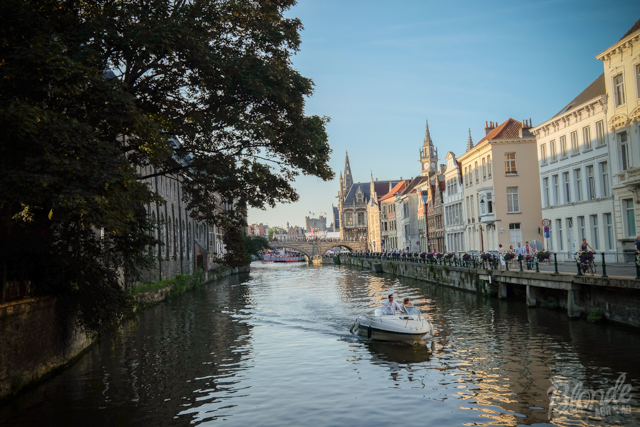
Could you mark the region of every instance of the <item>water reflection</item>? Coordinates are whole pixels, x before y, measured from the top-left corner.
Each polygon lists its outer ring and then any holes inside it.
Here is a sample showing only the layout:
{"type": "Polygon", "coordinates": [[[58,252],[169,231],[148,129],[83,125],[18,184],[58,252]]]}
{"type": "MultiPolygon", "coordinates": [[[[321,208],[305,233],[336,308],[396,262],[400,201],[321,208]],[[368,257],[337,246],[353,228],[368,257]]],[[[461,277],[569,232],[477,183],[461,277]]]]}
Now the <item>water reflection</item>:
{"type": "Polygon", "coordinates": [[[391,362],[393,363],[407,365],[424,363],[430,360],[431,352],[426,342],[413,345],[409,345],[401,343],[387,342],[383,342],[372,340],[365,343],[365,347],[371,352],[372,356],[371,361],[378,364],[391,362]]]}
{"type": "Polygon", "coordinates": [[[640,348],[637,331],[611,325],[598,325],[569,320],[563,312],[527,308],[523,302],[502,301],[411,280],[342,267],[255,264],[250,277],[233,278],[184,295],[144,311],[136,322],[127,323],[119,336],[103,340],[63,374],[0,407],[0,425],[97,426],[182,425],[259,425],[263,426],[310,425],[380,425],[397,421],[400,415],[404,423],[422,425],[639,425],[637,389],[640,384],[640,366],[635,360],[640,348]],[[399,297],[409,296],[434,325],[434,338],[423,345],[410,345],[371,341],[350,334],[349,330],[358,315],[384,302],[391,291],[399,297]],[[597,390],[610,388],[622,372],[627,372],[625,382],[634,387],[627,405],[630,413],[597,415],[594,410],[577,405],[548,419],[551,381],[568,386],[569,394],[579,385],[581,390],[597,390]]]}

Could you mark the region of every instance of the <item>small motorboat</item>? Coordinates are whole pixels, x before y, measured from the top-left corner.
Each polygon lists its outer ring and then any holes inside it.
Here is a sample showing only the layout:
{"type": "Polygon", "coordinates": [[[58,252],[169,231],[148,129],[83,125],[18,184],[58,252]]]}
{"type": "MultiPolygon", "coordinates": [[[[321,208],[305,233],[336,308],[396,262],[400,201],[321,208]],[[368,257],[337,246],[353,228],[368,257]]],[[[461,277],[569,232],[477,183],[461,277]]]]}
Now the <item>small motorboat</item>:
{"type": "Polygon", "coordinates": [[[425,335],[432,333],[432,325],[421,312],[417,307],[413,306],[404,307],[405,312],[397,312],[394,314],[385,314],[384,307],[378,307],[358,317],[355,322],[352,331],[360,335],[371,339],[383,341],[398,341],[413,342],[422,340],[425,335]]]}

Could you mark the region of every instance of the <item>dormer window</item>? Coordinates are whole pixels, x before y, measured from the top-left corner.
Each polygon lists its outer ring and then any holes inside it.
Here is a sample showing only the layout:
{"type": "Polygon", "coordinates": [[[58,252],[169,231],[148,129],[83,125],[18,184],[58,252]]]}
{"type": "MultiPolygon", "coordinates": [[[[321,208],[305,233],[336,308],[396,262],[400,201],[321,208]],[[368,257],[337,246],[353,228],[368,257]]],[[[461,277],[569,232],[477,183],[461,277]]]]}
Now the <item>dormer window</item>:
{"type": "Polygon", "coordinates": [[[363,203],[364,197],[363,193],[361,191],[359,187],[358,190],[356,194],[356,199],[357,203],[363,203]]]}

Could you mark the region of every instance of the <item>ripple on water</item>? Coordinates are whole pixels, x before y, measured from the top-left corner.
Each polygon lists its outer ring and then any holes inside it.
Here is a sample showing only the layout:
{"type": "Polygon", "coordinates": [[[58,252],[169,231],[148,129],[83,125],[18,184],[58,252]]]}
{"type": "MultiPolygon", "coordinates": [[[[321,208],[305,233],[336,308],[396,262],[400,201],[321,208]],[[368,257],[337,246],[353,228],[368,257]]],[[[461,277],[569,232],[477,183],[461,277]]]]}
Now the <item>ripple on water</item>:
{"type": "Polygon", "coordinates": [[[101,341],[67,371],[0,407],[0,425],[72,426],[99,425],[212,425],[224,421],[226,425],[295,426],[385,425],[398,422],[423,425],[640,425],[639,404],[635,392],[623,409],[630,413],[595,413],[596,404],[589,409],[585,400],[561,408],[549,419],[550,397],[560,403],[571,400],[571,391],[605,390],[614,385],[621,372],[626,372],[625,384],[640,385],[640,372],[635,361],[640,345],[634,330],[568,320],[563,313],[540,309],[527,309],[523,302],[479,298],[477,295],[400,278],[341,267],[255,264],[249,277],[227,279],[143,311],[137,322],[128,323],[120,335],[101,341]],[[434,323],[434,339],[416,346],[369,341],[349,333],[356,315],[384,302],[391,291],[399,297],[409,296],[434,323]],[[559,390],[553,396],[548,393],[552,384],[559,390]]]}

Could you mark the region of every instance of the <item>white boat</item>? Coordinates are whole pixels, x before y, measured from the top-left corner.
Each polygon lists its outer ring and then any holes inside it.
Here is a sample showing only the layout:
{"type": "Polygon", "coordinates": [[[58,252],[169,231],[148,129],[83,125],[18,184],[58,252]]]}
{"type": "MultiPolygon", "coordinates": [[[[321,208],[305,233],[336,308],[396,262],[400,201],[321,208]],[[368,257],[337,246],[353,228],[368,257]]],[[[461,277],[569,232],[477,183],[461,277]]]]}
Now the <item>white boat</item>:
{"type": "Polygon", "coordinates": [[[384,307],[378,307],[362,315],[357,318],[352,329],[356,333],[371,339],[383,341],[402,341],[413,342],[422,340],[425,335],[432,333],[432,325],[416,306],[408,306],[404,308],[406,312],[397,312],[394,314],[385,314],[384,307]]]}

